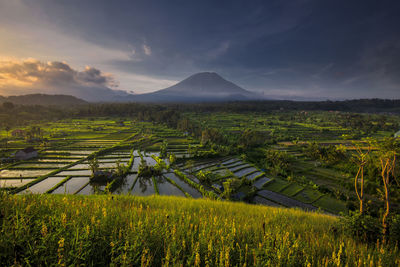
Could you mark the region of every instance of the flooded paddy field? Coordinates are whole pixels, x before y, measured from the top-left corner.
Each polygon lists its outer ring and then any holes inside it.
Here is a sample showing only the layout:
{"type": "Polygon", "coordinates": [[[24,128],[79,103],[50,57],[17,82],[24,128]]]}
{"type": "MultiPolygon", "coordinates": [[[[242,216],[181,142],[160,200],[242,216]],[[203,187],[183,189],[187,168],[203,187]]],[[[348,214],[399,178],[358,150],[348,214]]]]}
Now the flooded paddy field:
{"type": "Polygon", "coordinates": [[[306,209],[315,209],[312,203],[324,205],[331,200],[310,189],[290,185],[285,181],[270,175],[249,162],[242,155],[204,156],[200,153],[210,153],[210,149],[202,145],[200,141],[178,130],[146,122],[126,122],[121,124],[109,119],[91,121],[83,120],[73,120],[57,125],[55,132],[59,132],[60,137],[53,137],[51,146],[41,149],[38,157],[20,162],[0,170],[0,186],[18,194],[40,193],[89,195],[110,193],[115,194],[127,194],[140,196],[161,195],[171,195],[196,198],[209,197],[227,199],[226,189],[232,190],[230,200],[242,201],[258,204],[274,206],[298,207],[306,209]],[[100,182],[93,178],[96,172],[113,178],[100,182]],[[117,164],[123,172],[123,177],[119,178],[115,174],[118,170],[117,164]],[[145,176],[143,169],[155,174],[145,176]]]}
{"type": "Polygon", "coordinates": [[[25,177],[36,177],[44,175],[52,171],[50,170],[18,170],[11,169],[7,170],[1,170],[0,173],[0,179],[3,178],[17,177],[16,178],[20,177],[24,178],[25,177]]]}
{"type": "Polygon", "coordinates": [[[49,177],[44,180],[36,184],[35,184],[20,192],[20,194],[39,193],[45,193],[51,189],[53,187],[62,181],[66,177],[49,177]]]}
{"type": "Polygon", "coordinates": [[[89,177],[74,177],[69,180],[52,192],[54,194],[74,194],[85,185],[88,184],[88,183],[90,179],[89,177]]]}

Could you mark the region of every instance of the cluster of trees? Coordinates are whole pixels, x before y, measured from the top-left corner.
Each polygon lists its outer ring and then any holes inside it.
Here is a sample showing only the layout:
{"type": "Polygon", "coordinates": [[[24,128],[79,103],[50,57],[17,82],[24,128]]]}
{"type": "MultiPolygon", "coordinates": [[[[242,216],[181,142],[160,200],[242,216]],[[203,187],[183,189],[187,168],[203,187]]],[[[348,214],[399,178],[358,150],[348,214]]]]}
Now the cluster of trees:
{"type": "Polygon", "coordinates": [[[315,142],[310,142],[304,146],[303,150],[304,154],[315,160],[319,160],[322,163],[324,163],[328,165],[332,165],[341,161],[349,159],[346,152],[346,148],[341,145],[322,145],[315,142]]]}
{"type": "Polygon", "coordinates": [[[377,236],[371,228],[381,230],[382,238],[384,242],[390,239],[400,241],[400,232],[396,232],[400,229],[400,217],[398,203],[395,199],[396,196],[398,201],[400,185],[398,178],[399,172],[399,168],[397,162],[397,158],[400,152],[400,140],[396,138],[385,138],[381,140],[367,140],[362,144],[365,147],[355,146],[355,152],[352,158],[353,164],[357,167],[357,171],[354,177],[354,188],[359,204],[358,212],[350,218],[351,226],[358,229],[352,229],[358,234],[361,232],[367,239],[371,239],[370,235],[377,236]],[[382,202],[383,206],[378,213],[371,213],[366,207],[366,203],[367,197],[364,184],[373,182],[376,186],[377,195],[382,202]],[[374,176],[367,175],[366,170],[370,170],[373,169],[374,176]],[[373,223],[375,222],[374,217],[380,220],[380,226],[373,223]],[[392,204],[396,204],[393,210],[392,204]]]}
{"type": "Polygon", "coordinates": [[[218,144],[227,144],[227,141],[222,132],[214,128],[207,128],[203,130],[201,136],[201,143],[204,145],[215,143],[218,144]]]}
{"type": "Polygon", "coordinates": [[[356,130],[360,132],[367,133],[375,133],[379,131],[395,131],[399,130],[399,123],[390,119],[390,117],[383,115],[370,115],[372,114],[367,115],[345,113],[337,114],[333,120],[338,126],[356,130]]]}
{"type": "Polygon", "coordinates": [[[25,138],[28,142],[36,140],[43,140],[44,131],[38,126],[32,126],[27,129],[25,133],[25,138]]]}
{"type": "Polygon", "coordinates": [[[250,130],[252,129],[245,129],[240,135],[237,141],[237,144],[241,147],[245,148],[245,149],[257,146],[264,145],[269,138],[265,132],[250,130]]]}
{"type": "Polygon", "coordinates": [[[49,106],[41,106],[37,105],[35,106],[15,105],[8,102],[4,102],[0,107],[0,126],[3,130],[7,127],[12,128],[19,126],[29,125],[33,122],[38,121],[49,121],[61,119],[70,117],[72,114],[71,112],[72,108],[68,108],[49,106]]]}
{"type": "Polygon", "coordinates": [[[253,163],[259,167],[266,170],[274,175],[278,176],[287,177],[291,170],[290,165],[293,160],[292,156],[287,153],[287,152],[274,149],[266,147],[268,148],[258,148],[246,151],[244,155],[245,159],[253,163]]]}
{"type": "MultiPolygon", "coordinates": [[[[202,129],[195,125],[181,114],[188,112],[252,112],[286,112],[286,110],[312,110],[319,110],[363,112],[369,111],[373,112],[382,111],[400,112],[400,100],[369,100],[310,102],[280,101],[259,101],[239,102],[192,104],[156,104],[134,103],[117,103],[87,104],[72,106],[38,106],[18,105],[8,102],[3,103],[0,107],[0,127],[7,125],[11,127],[29,122],[41,120],[50,120],[74,117],[107,116],[130,116],[142,121],[162,122],[172,127],[186,130],[199,135],[202,129]]],[[[346,127],[361,128],[365,131],[371,131],[386,128],[390,130],[397,129],[399,125],[388,120],[386,116],[381,115],[376,124],[370,124],[371,118],[367,116],[347,113],[339,114],[333,113],[327,122],[335,120],[346,127]]],[[[293,119],[298,121],[314,119],[309,117],[307,112],[299,112],[293,119]]],[[[290,119],[285,116],[285,120],[290,119]]]]}

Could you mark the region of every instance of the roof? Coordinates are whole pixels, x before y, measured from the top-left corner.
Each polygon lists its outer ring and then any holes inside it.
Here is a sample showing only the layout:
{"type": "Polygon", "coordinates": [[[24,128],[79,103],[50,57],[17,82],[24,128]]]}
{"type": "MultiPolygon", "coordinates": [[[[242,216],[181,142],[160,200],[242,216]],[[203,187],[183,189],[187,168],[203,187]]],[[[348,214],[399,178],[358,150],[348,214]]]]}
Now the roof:
{"type": "Polygon", "coordinates": [[[30,153],[36,151],[34,148],[35,147],[28,147],[22,150],[20,150],[26,153],[30,153]]]}

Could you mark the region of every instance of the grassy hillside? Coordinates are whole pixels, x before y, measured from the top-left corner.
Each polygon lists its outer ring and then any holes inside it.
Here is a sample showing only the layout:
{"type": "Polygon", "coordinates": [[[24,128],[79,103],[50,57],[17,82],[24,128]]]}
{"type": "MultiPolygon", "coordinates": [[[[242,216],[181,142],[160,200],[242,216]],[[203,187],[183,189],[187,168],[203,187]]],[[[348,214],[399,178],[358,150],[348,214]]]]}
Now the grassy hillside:
{"type": "Polygon", "coordinates": [[[286,266],[290,265],[303,266],[364,266],[398,266],[400,262],[400,254],[396,248],[389,248],[378,244],[370,245],[359,243],[343,234],[340,229],[337,218],[326,215],[295,210],[218,201],[185,199],[177,197],[143,197],[100,195],[85,196],[61,195],[27,195],[13,196],[3,194],[0,199],[0,262],[6,265],[19,264],[36,266],[41,265],[103,265],[112,263],[117,265],[172,266],[180,265],[189,266],[286,266]]]}

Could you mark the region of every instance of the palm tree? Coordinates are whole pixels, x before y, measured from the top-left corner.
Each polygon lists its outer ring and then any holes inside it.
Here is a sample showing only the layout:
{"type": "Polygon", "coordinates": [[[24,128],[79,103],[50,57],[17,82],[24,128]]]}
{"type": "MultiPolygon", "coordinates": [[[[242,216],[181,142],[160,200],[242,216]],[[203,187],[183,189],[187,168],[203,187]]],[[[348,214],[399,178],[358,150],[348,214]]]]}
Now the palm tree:
{"type": "Polygon", "coordinates": [[[99,167],[99,163],[97,158],[95,157],[89,161],[89,166],[92,172],[92,176],[94,177],[96,172],[98,171],[99,167]]]}

